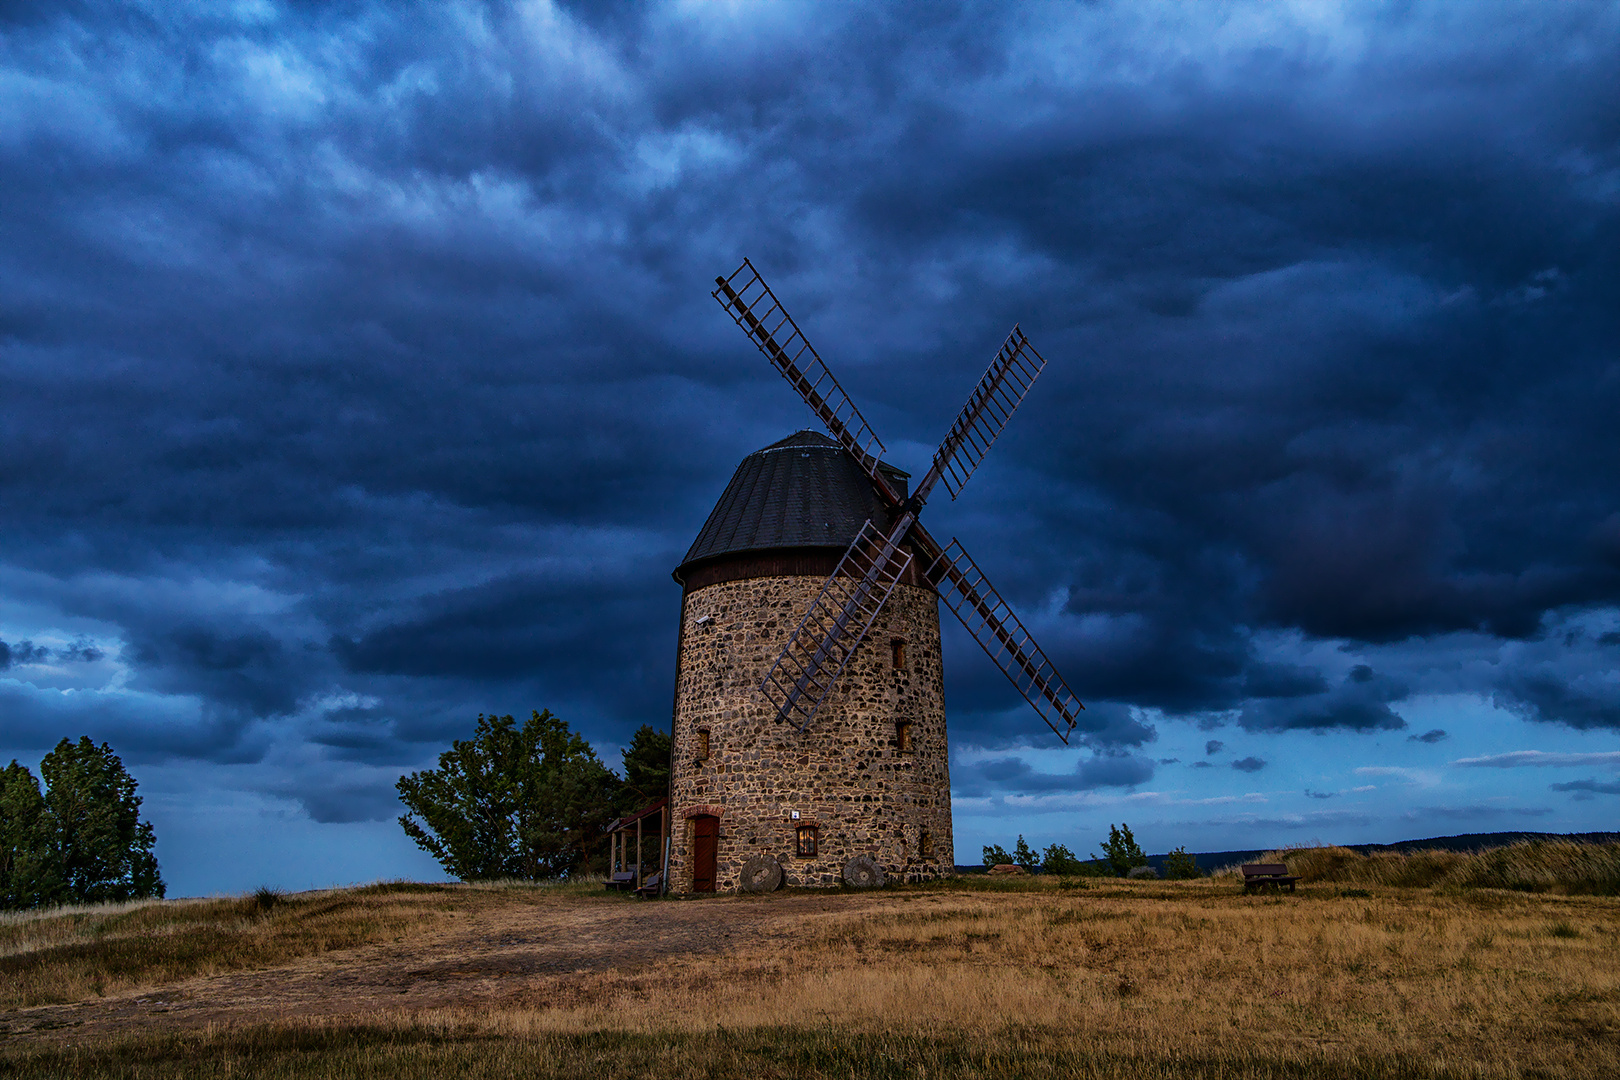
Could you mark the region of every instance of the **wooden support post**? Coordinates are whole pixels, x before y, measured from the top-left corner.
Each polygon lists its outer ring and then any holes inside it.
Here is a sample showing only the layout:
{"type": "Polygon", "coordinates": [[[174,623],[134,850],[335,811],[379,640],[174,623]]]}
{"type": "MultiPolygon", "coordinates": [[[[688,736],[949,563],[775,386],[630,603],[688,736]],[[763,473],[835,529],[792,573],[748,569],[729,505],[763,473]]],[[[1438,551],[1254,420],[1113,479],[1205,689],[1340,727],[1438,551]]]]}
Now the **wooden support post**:
{"type": "Polygon", "coordinates": [[[640,889],[643,883],[642,865],[643,861],[643,849],[642,838],[643,818],[638,817],[636,823],[637,850],[636,857],[636,888],[640,889]]]}

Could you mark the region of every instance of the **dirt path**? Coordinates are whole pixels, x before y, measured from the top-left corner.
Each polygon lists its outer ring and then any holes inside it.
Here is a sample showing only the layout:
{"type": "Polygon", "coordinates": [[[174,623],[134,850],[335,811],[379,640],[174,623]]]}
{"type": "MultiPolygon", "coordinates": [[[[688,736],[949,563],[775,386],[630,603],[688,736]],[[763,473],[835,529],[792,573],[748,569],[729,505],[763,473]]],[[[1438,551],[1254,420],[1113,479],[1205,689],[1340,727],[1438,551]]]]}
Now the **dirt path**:
{"type": "Polygon", "coordinates": [[[180,1030],[212,1025],[231,1026],[290,1018],[339,1018],[381,1011],[580,1004],[582,988],[601,972],[637,973],[655,969],[674,976],[682,958],[774,950],[806,929],[806,921],[873,911],[911,900],[876,895],[789,895],[760,898],[719,898],[688,902],[630,903],[487,904],[461,913],[406,941],[331,952],[268,969],[214,975],[73,1004],[20,1009],[0,1016],[0,1037],[88,1038],[157,1026],[180,1030]]]}

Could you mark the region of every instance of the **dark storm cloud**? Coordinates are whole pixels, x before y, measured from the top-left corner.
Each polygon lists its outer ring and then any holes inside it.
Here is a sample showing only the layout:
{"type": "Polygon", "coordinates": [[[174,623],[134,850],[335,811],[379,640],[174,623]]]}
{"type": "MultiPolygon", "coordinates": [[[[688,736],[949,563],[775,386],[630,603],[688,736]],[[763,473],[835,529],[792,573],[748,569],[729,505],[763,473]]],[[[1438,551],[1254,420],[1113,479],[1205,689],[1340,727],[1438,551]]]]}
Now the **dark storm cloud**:
{"type": "Polygon", "coordinates": [[[162,692],[192,694],[260,718],[289,713],[296,707],[299,667],[281,641],[265,630],[181,625],[156,633],[137,636],[131,642],[131,659],[143,680],[162,692]]]}
{"type": "Polygon", "coordinates": [[[1250,756],[1230,762],[1230,767],[1236,770],[1247,773],[1255,773],[1265,768],[1268,763],[1264,760],[1253,756],[1250,756]]]}
{"type": "MultiPolygon", "coordinates": [[[[1394,731],[1420,680],[1279,655],[1276,639],[1405,646],[1451,632],[1524,647],[1447,684],[1565,727],[1620,729],[1620,703],[1594,652],[1614,647],[1601,633],[1570,647],[1545,633],[1555,619],[1620,603],[1620,354],[1620,98],[1620,18],[1612,7],[1355,9],[1310,28],[1266,7],[1194,10],[1186,26],[1155,26],[1131,6],[710,9],[464,5],[271,6],[255,13],[33,5],[0,35],[0,372],[0,571],[59,628],[7,623],[0,668],[18,674],[22,645],[91,619],[107,633],[50,659],[125,666],[132,698],[104,697],[78,714],[186,756],[252,757],[275,735],[380,764],[447,737],[477,709],[569,704],[572,722],[610,741],[667,715],[678,590],[667,578],[740,456],[807,423],[804,409],[706,296],[709,281],[751,254],[907,468],[920,466],[1015,320],[1052,363],[959,502],[935,498],[924,520],[963,539],[1088,703],[1079,736],[1098,756],[1065,784],[1129,786],[1152,776],[1149,759],[1109,753],[1156,739],[1156,711],[1252,731],[1394,731]],[[318,703],[349,691],[377,701],[346,714],[318,703]]],[[[953,735],[982,747],[1049,738],[968,640],[947,632],[953,735]]],[[[317,809],[332,821],[382,805],[377,783],[317,809]]],[[[64,715],[28,698],[41,726],[64,715]]]]}
{"type": "Polygon", "coordinates": [[[378,784],[358,784],[318,785],[312,784],[288,790],[285,794],[293,796],[305,807],[313,820],[324,823],[343,823],[363,821],[387,820],[398,816],[400,808],[396,792],[387,786],[378,784]]]}
{"type": "Polygon", "coordinates": [[[1246,731],[1265,731],[1346,729],[1356,731],[1403,729],[1407,723],[1390,708],[1390,703],[1400,701],[1408,695],[1409,689],[1403,682],[1375,674],[1368,665],[1355,665],[1340,685],[1322,694],[1254,701],[1244,707],[1238,722],[1246,731]]]}
{"type": "Polygon", "coordinates": [[[1205,753],[1207,757],[1215,754],[1224,750],[1224,743],[1218,740],[1208,740],[1205,744],[1205,753]]]}
{"type": "Polygon", "coordinates": [[[670,689],[665,665],[635,663],[670,648],[678,612],[678,590],[666,590],[661,604],[636,583],[620,580],[558,581],[532,574],[519,574],[425,599],[411,616],[379,627],[356,640],[335,636],[331,646],[350,671],[412,677],[451,677],[471,681],[528,678],[541,665],[551,673],[554,690],[612,701],[628,715],[667,708],[670,689]],[[618,672],[613,681],[600,678],[603,671],[618,672]],[[589,604],[578,604],[580,596],[590,596],[589,604]]]}
{"type": "Polygon", "coordinates": [[[1133,787],[1152,779],[1155,769],[1152,760],[1127,754],[1099,754],[1079,762],[1072,773],[1060,774],[1038,772],[1028,763],[1017,757],[989,759],[964,766],[957,765],[952,768],[952,792],[961,797],[978,797],[1008,794],[1077,792],[1116,787],[1133,787]]]}
{"type": "Polygon", "coordinates": [[[1590,779],[1551,784],[1551,790],[1563,792],[1614,794],[1620,794],[1620,780],[1606,782],[1590,779]]]}
{"type": "Polygon", "coordinates": [[[1503,705],[1533,720],[1557,722],[1579,729],[1607,728],[1620,730],[1620,689],[1607,680],[1576,682],[1544,666],[1539,670],[1506,672],[1498,688],[1497,698],[1503,705]]]}
{"type": "Polygon", "coordinates": [[[1421,734],[1415,734],[1407,737],[1407,741],[1433,744],[1443,741],[1449,737],[1447,732],[1442,729],[1432,729],[1421,734]]]}

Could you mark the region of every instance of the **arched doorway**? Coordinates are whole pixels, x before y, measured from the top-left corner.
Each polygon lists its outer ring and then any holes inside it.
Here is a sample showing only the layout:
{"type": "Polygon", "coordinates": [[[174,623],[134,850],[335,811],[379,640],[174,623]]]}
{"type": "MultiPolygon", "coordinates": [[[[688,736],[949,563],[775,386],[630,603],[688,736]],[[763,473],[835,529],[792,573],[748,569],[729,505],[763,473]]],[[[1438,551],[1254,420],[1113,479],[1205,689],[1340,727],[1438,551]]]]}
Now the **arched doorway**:
{"type": "Polygon", "coordinates": [[[693,892],[715,892],[719,818],[711,815],[696,815],[691,818],[693,826],[693,892]]]}

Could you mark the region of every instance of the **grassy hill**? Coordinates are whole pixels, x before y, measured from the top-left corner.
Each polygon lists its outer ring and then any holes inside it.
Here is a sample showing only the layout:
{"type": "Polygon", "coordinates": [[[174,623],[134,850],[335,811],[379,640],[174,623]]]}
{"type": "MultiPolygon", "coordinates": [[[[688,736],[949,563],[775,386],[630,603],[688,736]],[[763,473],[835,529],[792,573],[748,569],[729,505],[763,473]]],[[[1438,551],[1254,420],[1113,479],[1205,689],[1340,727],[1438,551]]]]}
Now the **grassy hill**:
{"type": "MultiPolygon", "coordinates": [[[[639,902],[586,883],[453,885],[395,883],[303,894],[144,903],[4,916],[0,930],[0,1077],[150,1080],[189,1078],[636,1076],[727,1078],[1110,1077],[1122,1078],[1609,1077],[1620,1073],[1620,898],[1473,887],[1434,889],[1305,881],[1296,895],[1246,896],[1231,878],[1173,881],[976,876],[867,892],[803,892],[639,902]]],[[[1288,853],[1331,875],[1346,859],[1421,869],[1434,855],[1319,848],[1288,853]]],[[[1513,853],[1563,851],[1557,841],[1493,849],[1513,853]]],[[[1587,854],[1617,856],[1620,845],[1601,845],[1587,854]]]]}

